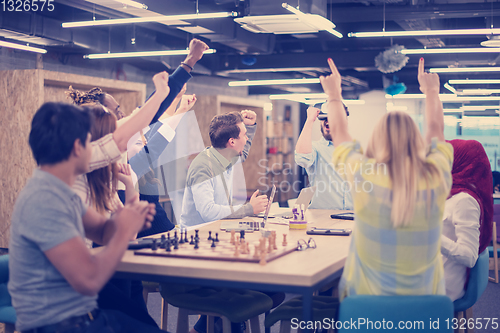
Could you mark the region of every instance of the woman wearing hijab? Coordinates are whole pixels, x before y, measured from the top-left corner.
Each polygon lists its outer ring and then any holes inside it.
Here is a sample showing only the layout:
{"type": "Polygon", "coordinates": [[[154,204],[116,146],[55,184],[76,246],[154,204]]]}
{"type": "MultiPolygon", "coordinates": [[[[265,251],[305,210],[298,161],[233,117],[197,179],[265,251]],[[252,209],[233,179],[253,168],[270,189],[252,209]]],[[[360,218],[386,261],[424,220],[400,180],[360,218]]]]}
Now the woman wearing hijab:
{"type": "Polygon", "coordinates": [[[446,202],[443,218],[443,229],[441,251],[443,258],[446,286],[446,293],[453,301],[460,298],[464,295],[469,269],[474,266],[479,254],[483,252],[490,242],[492,234],[493,201],[492,194],[492,174],[489,160],[481,144],[474,140],[453,140],[448,142],[454,147],[454,160],[452,170],[453,185],[450,194],[446,202]]]}

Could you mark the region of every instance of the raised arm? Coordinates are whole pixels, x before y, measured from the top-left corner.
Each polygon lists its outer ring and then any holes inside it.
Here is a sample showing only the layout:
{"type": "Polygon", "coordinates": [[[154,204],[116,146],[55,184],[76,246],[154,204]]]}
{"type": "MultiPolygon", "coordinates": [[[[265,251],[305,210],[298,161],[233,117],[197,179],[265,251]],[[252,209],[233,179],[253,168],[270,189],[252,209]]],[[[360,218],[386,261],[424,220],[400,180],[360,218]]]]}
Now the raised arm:
{"type": "Polygon", "coordinates": [[[434,73],[428,73],[424,72],[424,58],[420,58],[418,70],[418,79],[420,86],[420,90],[425,94],[426,98],[425,118],[426,120],[426,140],[427,144],[431,143],[432,138],[436,137],[440,141],[445,141],[444,134],[444,122],[443,105],[439,98],[440,82],[438,74],[434,73]]]}
{"type": "Polygon", "coordinates": [[[324,91],[327,96],[327,103],[326,107],[328,111],[328,121],[333,144],[336,148],[340,144],[346,141],[353,141],[348,131],[348,125],[346,115],[342,101],[341,76],[331,58],[327,60],[333,74],[325,77],[320,75],[320,81],[324,91]]]}
{"type": "Polygon", "coordinates": [[[297,153],[302,154],[308,154],[312,152],[312,135],[313,125],[318,116],[320,112],[320,109],[313,107],[309,107],[307,110],[307,118],[300,135],[297,141],[295,149],[297,153]]]}
{"type": "Polygon", "coordinates": [[[119,126],[113,134],[113,138],[121,152],[125,152],[127,149],[127,143],[132,136],[143,128],[149,125],[151,120],[154,117],[162,102],[167,96],[170,91],[168,84],[169,79],[167,72],[162,72],[157,74],[152,78],[155,85],[156,93],[142,106],[140,110],[127,119],[128,120],[122,124],[124,125],[119,126]]]}

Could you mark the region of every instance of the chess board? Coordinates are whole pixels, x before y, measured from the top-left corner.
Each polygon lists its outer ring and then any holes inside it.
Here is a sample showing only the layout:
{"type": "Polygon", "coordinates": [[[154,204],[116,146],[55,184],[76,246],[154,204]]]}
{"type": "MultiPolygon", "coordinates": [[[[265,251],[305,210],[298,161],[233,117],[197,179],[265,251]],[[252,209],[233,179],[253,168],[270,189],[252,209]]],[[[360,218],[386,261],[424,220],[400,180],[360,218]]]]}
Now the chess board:
{"type": "MultiPolygon", "coordinates": [[[[240,253],[238,256],[235,256],[235,246],[230,243],[229,239],[221,239],[217,244],[215,248],[211,248],[212,242],[206,239],[200,240],[198,249],[194,249],[194,246],[187,243],[179,244],[177,250],[175,250],[172,245],[170,253],[164,249],[159,247],[156,251],[149,248],[140,249],[133,252],[135,255],[156,256],[164,257],[183,258],[210,260],[217,260],[237,262],[247,262],[260,263],[260,257],[254,258],[254,245],[258,245],[258,241],[250,242],[250,254],[244,254],[240,253]]],[[[277,250],[274,250],[266,255],[266,262],[269,262],[290,253],[294,252],[297,248],[297,244],[289,244],[286,246],[282,246],[281,243],[277,242],[277,250]]],[[[160,239],[158,237],[158,244],[160,243],[160,239]]]]}

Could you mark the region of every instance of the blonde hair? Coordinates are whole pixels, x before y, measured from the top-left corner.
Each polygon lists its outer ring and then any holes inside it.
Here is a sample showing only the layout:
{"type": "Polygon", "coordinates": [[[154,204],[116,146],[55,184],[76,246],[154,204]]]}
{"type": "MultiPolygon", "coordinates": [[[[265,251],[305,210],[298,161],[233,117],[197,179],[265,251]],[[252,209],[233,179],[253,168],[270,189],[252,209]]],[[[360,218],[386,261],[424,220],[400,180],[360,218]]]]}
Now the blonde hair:
{"type": "Polygon", "coordinates": [[[426,162],[426,145],[414,121],[406,113],[398,112],[388,112],[380,121],[375,128],[367,150],[367,157],[375,159],[377,163],[387,164],[392,185],[392,197],[391,220],[395,228],[409,226],[413,219],[417,197],[419,180],[424,177],[427,184],[427,206],[429,215],[430,203],[430,195],[429,181],[436,177],[443,178],[442,172],[433,164],[426,162]]]}

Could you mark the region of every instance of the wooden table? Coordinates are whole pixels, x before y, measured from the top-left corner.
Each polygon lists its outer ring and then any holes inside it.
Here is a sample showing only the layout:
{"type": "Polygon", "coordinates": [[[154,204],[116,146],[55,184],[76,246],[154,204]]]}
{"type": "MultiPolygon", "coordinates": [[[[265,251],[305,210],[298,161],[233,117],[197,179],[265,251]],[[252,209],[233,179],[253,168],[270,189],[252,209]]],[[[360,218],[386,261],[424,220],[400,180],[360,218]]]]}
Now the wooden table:
{"type": "MultiPolygon", "coordinates": [[[[137,279],[149,281],[180,283],[217,287],[243,288],[264,291],[286,292],[290,293],[301,294],[303,298],[303,320],[312,320],[312,293],[340,276],[348,251],[351,236],[312,236],[316,243],[318,248],[294,252],[270,262],[263,266],[254,263],[234,262],[208,260],[155,257],[134,255],[133,251],[127,251],[117,269],[117,277],[137,279]]],[[[354,223],[347,220],[334,220],[330,218],[331,214],[341,212],[332,210],[317,210],[311,209],[306,212],[308,226],[344,228],[352,228],[354,223]]],[[[278,231],[277,241],[282,243],[282,233],[288,233],[288,243],[296,242],[300,239],[308,240],[311,236],[306,234],[305,230],[289,230],[288,226],[273,224],[273,219],[269,219],[267,228],[278,231]]],[[[220,220],[200,228],[199,234],[201,239],[207,239],[208,231],[219,232],[219,238],[229,238],[229,234],[219,230],[220,220]]],[[[247,240],[251,241],[260,238],[260,232],[246,234],[247,240]]]]}

